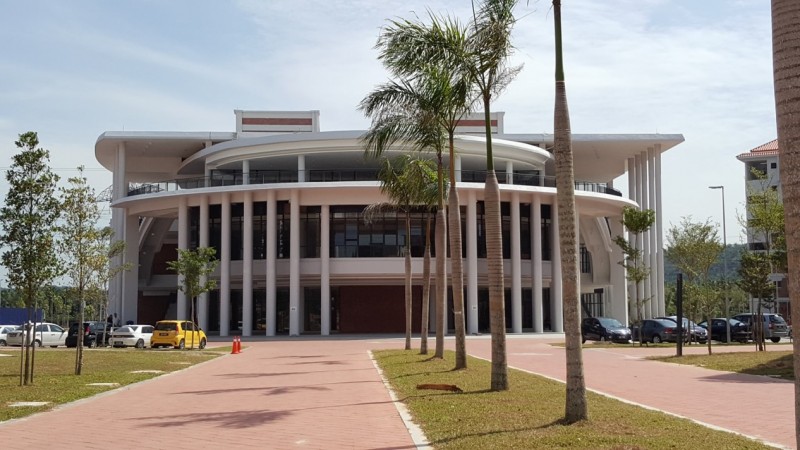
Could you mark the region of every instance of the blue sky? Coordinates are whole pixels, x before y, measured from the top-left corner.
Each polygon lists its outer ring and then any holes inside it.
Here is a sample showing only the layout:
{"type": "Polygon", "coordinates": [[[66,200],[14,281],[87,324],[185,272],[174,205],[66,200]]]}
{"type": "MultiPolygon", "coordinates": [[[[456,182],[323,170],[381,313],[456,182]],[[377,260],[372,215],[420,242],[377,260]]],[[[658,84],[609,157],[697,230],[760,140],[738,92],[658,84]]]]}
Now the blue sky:
{"type": "MultiPolygon", "coordinates": [[[[0,2],[0,15],[6,19],[0,30],[0,145],[0,167],[8,167],[18,133],[37,130],[43,147],[50,149],[52,165],[63,178],[75,175],[74,167],[85,164],[90,181],[99,191],[109,185],[112,177],[93,158],[96,136],[107,130],[234,131],[234,109],[320,110],[322,130],[365,129],[369,122],[355,109],[360,99],[387,77],[372,48],[386,19],[426,13],[426,9],[467,19],[471,9],[469,0],[243,0],[239,1],[185,0],[161,1],[33,0],[0,2]]],[[[663,155],[663,170],[665,229],[685,216],[721,223],[720,192],[707,189],[710,184],[726,186],[727,240],[734,243],[744,239],[739,223],[744,201],[743,165],[734,157],[776,137],[772,85],[769,1],[759,0],[563,0],[566,77],[574,133],[682,133],[687,141],[663,155]]],[[[550,2],[521,2],[514,34],[515,63],[524,64],[524,70],[492,107],[505,113],[506,133],[552,133],[553,95],[553,44],[550,2]]],[[[4,183],[0,181],[0,195],[5,195],[4,183]]],[[[616,185],[626,191],[625,179],[616,185]]]]}

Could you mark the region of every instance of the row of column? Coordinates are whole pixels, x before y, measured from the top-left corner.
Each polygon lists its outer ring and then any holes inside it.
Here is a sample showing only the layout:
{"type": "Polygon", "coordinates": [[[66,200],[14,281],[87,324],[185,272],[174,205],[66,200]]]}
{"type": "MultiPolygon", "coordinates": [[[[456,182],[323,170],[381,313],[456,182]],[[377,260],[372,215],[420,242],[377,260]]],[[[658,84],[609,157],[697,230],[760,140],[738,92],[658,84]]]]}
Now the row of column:
{"type": "MultiPolygon", "coordinates": [[[[639,298],[644,300],[643,307],[643,319],[665,315],[663,248],[662,196],[661,191],[661,147],[659,143],[627,160],[628,172],[629,198],[637,202],[642,210],[650,209],[655,211],[655,224],[647,231],[635,237],[632,233],[628,234],[629,242],[636,241],[636,247],[642,251],[642,256],[646,265],[650,268],[650,276],[638,286],[638,292],[639,298]]],[[[634,303],[631,307],[634,318],[636,313],[634,303]]],[[[634,291],[630,291],[630,299],[635,298],[634,291]]],[[[637,289],[636,285],[628,289],[637,289]]]]}
{"type": "MultiPolygon", "coordinates": [[[[467,296],[467,331],[473,334],[478,332],[477,200],[475,191],[469,191],[467,209],[467,251],[465,269],[467,296]]],[[[522,333],[522,274],[520,212],[520,193],[513,193],[511,201],[511,273],[506,276],[511,282],[512,333],[522,333]]],[[[532,281],[534,332],[543,332],[543,272],[541,224],[541,201],[539,195],[533,195],[531,201],[531,223],[539,226],[531,226],[532,260],[530,277],[532,281]]],[[[242,316],[242,329],[244,337],[252,333],[253,290],[252,215],[252,193],[247,192],[244,200],[242,282],[243,295],[242,316]]],[[[321,332],[324,336],[330,333],[330,209],[328,205],[321,205],[320,252],[321,332]]],[[[299,220],[291,220],[289,272],[289,317],[290,335],[298,335],[300,331],[301,292],[300,279],[300,237],[299,220]]],[[[556,205],[552,205],[552,223],[550,240],[552,249],[551,308],[553,331],[563,331],[560,259],[558,240],[558,222],[556,205]]],[[[220,336],[229,335],[230,312],[231,262],[230,239],[221,239],[219,280],[220,300],[220,336]]],[[[271,337],[276,331],[276,250],[274,245],[267,245],[266,264],[266,334],[271,337]]],[[[189,224],[189,208],[185,197],[178,201],[178,249],[188,249],[189,224]]],[[[276,225],[277,205],[275,191],[268,191],[266,243],[276,242],[276,225]]],[[[199,246],[209,246],[208,196],[203,196],[200,203],[199,246]]],[[[223,194],[221,205],[221,234],[227,237],[230,233],[231,203],[229,194],[223,194]]],[[[208,328],[208,294],[203,294],[198,300],[198,319],[202,328],[208,328]]],[[[188,299],[180,290],[177,297],[177,317],[188,317],[190,313],[188,299]]],[[[291,195],[290,206],[292,219],[299,217],[299,190],[294,190],[291,195]]]]}

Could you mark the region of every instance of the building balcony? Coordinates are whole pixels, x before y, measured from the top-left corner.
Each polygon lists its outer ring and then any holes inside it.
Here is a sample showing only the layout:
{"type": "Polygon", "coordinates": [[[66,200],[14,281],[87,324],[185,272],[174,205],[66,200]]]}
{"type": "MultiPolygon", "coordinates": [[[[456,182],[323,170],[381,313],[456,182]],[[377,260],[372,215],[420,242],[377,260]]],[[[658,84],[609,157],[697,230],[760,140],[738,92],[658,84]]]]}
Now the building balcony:
{"type": "MultiPolygon", "coordinates": [[[[187,178],[135,185],[129,190],[127,195],[131,196],[212,187],[285,183],[295,183],[299,181],[299,170],[264,170],[249,173],[248,183],[245,183],[245,176],[242,172],[217,174],[206,177],[187,178]]],[[[367,168],[321,170],[315,169],[305,170],[306,182],[335,182],[378,181],[377,174],[379,169],[367,168]]],[[[498,170],[497,175],[499,183],[529,186],[556,187],[556,180],[554,176],[548,176],[532,173],[516,173],[510,174],[498,170]]],[[[622,197],[621,192],[608,186],[604,183],[575,181],[575,190],[593,192],[622,197]]],[[[486,171],[461,170],[461,182],[471,182],[484,183],[486,176],[486,171]]]]}

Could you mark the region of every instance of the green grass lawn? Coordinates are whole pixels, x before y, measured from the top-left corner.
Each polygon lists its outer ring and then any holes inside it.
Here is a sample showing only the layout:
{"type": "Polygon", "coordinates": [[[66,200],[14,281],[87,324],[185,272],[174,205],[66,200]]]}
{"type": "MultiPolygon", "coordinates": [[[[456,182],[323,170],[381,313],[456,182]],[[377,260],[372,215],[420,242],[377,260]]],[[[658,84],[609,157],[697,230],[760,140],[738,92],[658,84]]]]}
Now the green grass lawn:
{"type": "Polygon", "coordinates": [[[454,353],[447,351],[444,360],[431,359],[414,351],[388,350],[373,353],[400,400],[406,404],[416,423],[420,425],[433,446],[438,449],[536,448],[549,449],[609,449],[620,450],[693,448],[699,445],[715,448],[757,449],[769,447],[739,436],[707,428],[690,421],[630,405],[588,392],[590,421],[567,426],[563,424],[565,389],[563,384],[517,370],[509,370],[510,390],[503,392],[489,392],[490,363],[470,357],[468,370],[453,371],[454,353]],[[454,384],[463,389],[463,393],[432,390],[417,390],[416,385],[426,383],[454,384]]]}
{"type": "Polygon", "coordinates": [[[794,380],[792,355],[792,350],[774,350],[762,352],[747,352],[715,353],[711,355],[685,355],[681,357],[674,356],[666,357],[653,357],[650,359],[674,363],[693,365],[710,369],[740,373],[769,376],[789,380],[794,380]]]}
{"type": "Polygon", "coordinates": [[[74,375],[76,349],[37,349],[35,358],[34,385],[19,386],[20,358],[20,348],[4,347],[0,353],[8,356],[0,356],[0,421],[22,417],[38,412],[50,409],[58,405],[94,395],[98,393],[117,388],[119,386],[87,386],[91,383],[115,383],[122,386],[152,378],[165,373],[176,371],[230,352],[230,347],[201,350],[187,350],[85,349],[81,376],[74,375]],[[10,402],[49,402],[47,406],[31,407],[9,407],[10,402]],[[130,373],[135,371],[162,371],[159,373],[130,373]]]}

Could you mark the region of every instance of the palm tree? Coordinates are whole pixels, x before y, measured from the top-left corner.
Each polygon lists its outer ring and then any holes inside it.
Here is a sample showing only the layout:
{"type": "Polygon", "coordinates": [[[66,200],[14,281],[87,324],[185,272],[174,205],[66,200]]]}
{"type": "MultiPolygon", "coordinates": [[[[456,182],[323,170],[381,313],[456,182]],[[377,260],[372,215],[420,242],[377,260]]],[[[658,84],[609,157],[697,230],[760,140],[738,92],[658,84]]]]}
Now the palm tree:
{"type": "MultiPolygon", "coordinates": [[[[433,113],[432,118],[447,133],[449,152],[448,231],[450,251],[455,336],[456,344],[456,369],[467,368],[463,303],[463,266],[461,224],[461,214],[456,183],[454,135],[459,122],[471,109],[476,97],[469,74],[464,72],[456,60],[440,58],[432,59],[433,63],[415,59],[421,48],[443,46],[459,50],[449,54],[464,54],[467,41],[467,29],[453,18],[430,15],[430,25],[409,21],[395,21],[382,33],[378,46],[381,50],[380,58],[392,65],[392,69],[402,77],[425,78],[427,88],[432,94],[430,107],[433,113]],[[416,44],[407,45],[412,36],[416,44]]],[[[437,242],[437,248],[444,244],[437,242]]]]}
{"type": "Polygon", "coordinates": [[[507,67],[506,62],[511,53],[510,34],[514,24],[513,10],[518,0],[484,0],[475,11],[462,43],[452,36],[453,27],[426,27],[423,23],[404,20],[391,21],[393,33],[384,33],[382,39],[388,41],[382,46],[396,50],[381,55],[385,65],[400,76],[416,76],[419,67],[426,67],[432,61],[440,62],[468,77],[476,89],[484,110],[486,123],[487,173],[484,198],[486,210],[487,249],[490,303],[490,316],[492,340],[492,390],[507,390],[508,384],[505,333],[504,291],[502,261],[502,237],[499,187],[494,170],[491,140],[490,104],[493,98],[503,90],[521,69],[507,67]]]}
{"type": "Polygon", "coordinates": [[[588,418],[588,410],[583,366],[579,303],[580,302],[577,230],[577,217],[575,207],[573,157],[571,142],[571,133],[563,64],[561,25],[561,0],[553,0],[555,32],[556,73],[554,127],[554,150],[556,171],[559,232],[564,320],[566,360],[566,389],[565,422],[574,423],[588,418]]]}
{"type": "MultiPolygon", "coordinates": [[[[404,252],[405,280],[405,350],[411,349],[412,319],[412,281],[411,258],[411,217],[416,205],[422,204],[427,205],[435,201],[438,196],[435,187],[437,182],[436,175],[436,168],[431,160],[419,158],[415,158],[410,155],[402,155],[393,160],[384,157],[377,177],[381,182],[381,192],[389,197],[392,203],[381,203],[370,205],[364,210],[364,221],[369,222],[387,210],[398,210],[403,212],[405,216],[406,235],[404,252]]],[[[427,318],[427,308],[423,308],[423,323],[427,318]]]]}
{"type": "Polygon", "coordinates": [[[490,321],[492,340],[492,350],[491,389],[497,391],[509,389],[505,335],[504,286],[500,192],[493,161],[490,104],[493,97],[499,94],[516,75],[521,68],[507,68],[506,63],[513,49],[510,40],[511,31],[515,22],[513,10],[518,0],[485,0],[474,14],[470,35],[469,52],[465,61],[465,68],[471,75],[483,102],[486,142],[486,178],[484,190],[488,279],[489,283],[490,321]]]}
{"type": "Polygon", "coordinates": [[[428,70],[429,76],[421,76],[413,80],[390,81],[378,87],[363,100],[359,107],[366,115],[372,117],[372,125],[363,138],[366,155],[378,156],[397,144],[403,144],[413,152],[434,150],[437,159],[438,199],[438,206],[436,218],[436,241],[437,245],[436,258],[436,350],[434,356],[442,359],[444,355],[444,326],[446,313],[445,254],[446,256],[444,203],[445,179],[443,171],[442,158],[445,136],[434,117],[439,93],[430,88],[437,86],[436,70],[428,70]]]}
{"type": "MultiPolygon", "coordinates": [[[[785,206],[785,229],[792,231],[786,234],[789,273],[797,273],[800,268],[800,236],[794,231],[800,229],[800,182],[797,177],[800,172],[800,125],[797,120],[800,110],[800,99],[797,95],[797,80],[800,80],[800,67],[797,63],[800,58],[800,4],[795,0],[772,0],[773,62],[778,141],[779,147],[781,187],[785,206]]],[[[800,343],[795,340],[793,356],[795,380],[795,434],[800,447],[800,343]]],[[[792,317],[800,319],[800,283],[788,283],[792,317]]]]}

